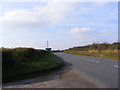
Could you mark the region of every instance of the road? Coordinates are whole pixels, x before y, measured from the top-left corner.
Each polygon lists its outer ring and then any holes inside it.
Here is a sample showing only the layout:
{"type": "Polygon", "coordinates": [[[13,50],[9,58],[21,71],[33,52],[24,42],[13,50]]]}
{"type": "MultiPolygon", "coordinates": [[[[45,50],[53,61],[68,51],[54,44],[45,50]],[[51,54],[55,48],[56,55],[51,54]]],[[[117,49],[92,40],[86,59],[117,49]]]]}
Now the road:
{"type": "Polygon", "coordinates": [[[118,61],[116,60],[104,59],[92,57],[86,56],[76,55],[64,53],[54,53],[55,55],[59,57],[59,59],[64,61],[65,65],[59,70],[54,71],[48,74],[32,78],[22,80],[14,82],[11,82],[3,84],[3,88],[118,88],[118,68],[120,68],[117,64],[118,64],[118,61]],[[68,63],[65,63],[66,62],[68,63]]]}
{"type": "Polygon", "coordinates": [[[112,88],[118,88],[118,68],[120,68],[118,65],[118,60],[104,59],[94,57],[86,56],[77,55],[64,53],[54,53],[54,54],[62,59],[66,62],[70,63],[72,68],[78,72],[79,72],[79,74],[87,78],[93,82],[99,85],[101,85],[101,87],[112,88]]]}

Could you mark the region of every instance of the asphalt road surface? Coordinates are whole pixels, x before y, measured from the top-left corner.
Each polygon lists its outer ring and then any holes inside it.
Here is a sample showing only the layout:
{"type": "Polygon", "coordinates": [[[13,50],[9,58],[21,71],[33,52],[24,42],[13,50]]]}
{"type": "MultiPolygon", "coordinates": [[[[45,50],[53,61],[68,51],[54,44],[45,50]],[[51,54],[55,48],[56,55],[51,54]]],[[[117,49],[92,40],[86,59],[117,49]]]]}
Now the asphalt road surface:
{"type": "Polygon", "coordinates": [[[94,57],[86,56],[77,55],[64,53],[54,53],[54,54],[62,59],[66,62],[71,64],[71,67],[82,75],[90,80],[95,83],[99,85],[101,85],[101,87],[112,88],[118,88],[118,68],[120,68],[118,65],[118,60],[104,59],[94,57]]]}

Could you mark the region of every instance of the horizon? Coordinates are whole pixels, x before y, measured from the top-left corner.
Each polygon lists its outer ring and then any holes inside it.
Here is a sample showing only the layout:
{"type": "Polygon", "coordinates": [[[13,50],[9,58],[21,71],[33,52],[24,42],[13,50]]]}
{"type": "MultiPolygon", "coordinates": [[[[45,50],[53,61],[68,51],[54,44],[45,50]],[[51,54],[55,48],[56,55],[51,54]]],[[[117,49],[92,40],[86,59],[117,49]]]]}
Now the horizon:
{"type": "MultiPolygon", "coordinates": [[[[17,46],[19,47],[1,47],[1,49],[4,48],[9,49],[22,48],[31,48],[35,49],[46,50],[47,46],[46,48],[39,48],[27,47],[21,47],[17,46]]],[[[104,43],[94,43],[85,45],[81,45],[83,46],[87,46],[95,44],[109,44],[120,43],[120,42],[116,42],[110,43],[102,42],[104,43]]],[[[63,50],[66,50],[71,48],[80,47],[82,47],[80,46],[73,46],[75,47],[71,47],[64,49],[52,49],[52,51],[57,50],[61,50],[59,51],[63,50]]]]}
{"type": "Polygon", "coordinates": [[[0,11],[0,25],[1,29],[0,32],[2,40],[1,39],[0,47],[6,47],[10,48],[19,47],[30,47],[38,49],[45,49],[46,47],[46,43],[47,39],[49,41],[49,45],[52,49],[53,50],[62,50],[73,47],[79,46],[83,46],[95,43],[105,43],[103,42],[109,43],[118,42],[118,3],[116,2],[71,2],[73,3],[67,2],[16,2],[1,2],[0,5],[2,7],[0,11]]]}

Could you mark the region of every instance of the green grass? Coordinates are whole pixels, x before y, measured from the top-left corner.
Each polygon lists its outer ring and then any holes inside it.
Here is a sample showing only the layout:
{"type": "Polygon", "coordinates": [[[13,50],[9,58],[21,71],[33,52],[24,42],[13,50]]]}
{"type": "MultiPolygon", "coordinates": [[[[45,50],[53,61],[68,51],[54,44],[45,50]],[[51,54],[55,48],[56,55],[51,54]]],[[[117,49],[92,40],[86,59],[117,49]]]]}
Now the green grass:
{"type": "Polygon", "coordinates": [[[57,59],[54,55],[48,52],[48,53],[45,54],[42,58],[34,60],[32,60],[25,62],[14,62],[13,66],[9,67],[4,70],[3,71],[3,83],[6,82],[15,81],[23,79],[32,77],[47,73],[61,67],[62,66],[62,62],[57,59]]]}
{"type": "Polygon", "coordinates": [[[76,51],[72,50],[68,50],[66,51],[65,52],[65,53],[69,53],[79,55],[92,56],[96,57],[105,58],[111,59],[118,60],[118,56],[119,52],[115,50],[111,50],[107,51],[108,50],[96,51],[98,50],[94,51],[76,51]]]}

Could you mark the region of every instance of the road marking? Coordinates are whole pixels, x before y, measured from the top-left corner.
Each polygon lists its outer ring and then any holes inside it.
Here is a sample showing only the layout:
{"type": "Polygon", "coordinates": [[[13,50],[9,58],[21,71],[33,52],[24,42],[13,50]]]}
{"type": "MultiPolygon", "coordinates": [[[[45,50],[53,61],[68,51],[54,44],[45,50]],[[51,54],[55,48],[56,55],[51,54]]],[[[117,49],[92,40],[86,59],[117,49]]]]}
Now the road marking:
{"type": "Polygon", "coordinates": [[[94,62],[99,63],[99,61],[88,59],[85,60],[94,62]]]}
{"type": "MultiPolygon", "coordinates": [[[[100,61],[93,60],[86,58],[82,58],[85,60],[94,62],[99,63],[100,61]]],[[[77,59],[79,58],[75,56],[74,56],[70,56],[77,59]]]]}
{"type": "Polygon", "coordinates": [[[99,61],[91,60],[90,61],[99,63],[99,61]]]}
{"type": "Polygon", "coordinates": [[[119,66],[117,65],[115,65],[113,66],[119,68],[119,66]]]}

